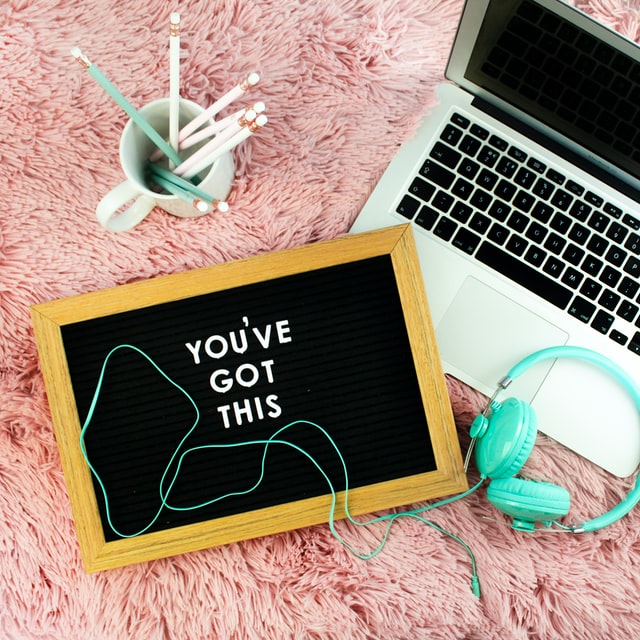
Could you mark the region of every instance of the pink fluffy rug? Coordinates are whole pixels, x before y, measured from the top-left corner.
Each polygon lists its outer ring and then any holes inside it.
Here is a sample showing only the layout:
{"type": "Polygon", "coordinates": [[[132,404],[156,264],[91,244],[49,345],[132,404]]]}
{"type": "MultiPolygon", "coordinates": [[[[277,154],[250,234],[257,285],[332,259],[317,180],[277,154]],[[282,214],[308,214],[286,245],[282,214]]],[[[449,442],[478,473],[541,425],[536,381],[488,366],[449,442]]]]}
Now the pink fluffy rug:
{"type": "MultiPolygon", "coordinates": [[[[481,600],[470,593],[468,557],[458,545],[416,521],[398,521],[384,551],[370,562],[356,559],[321,526],[91,575],[83,571],[29,317],[30,304],[334,237],[346,231],[388,161],[434,100],[434,86],[440,81],[463,0],[183,0],[175,5],[168,0],[3,0],[0,6],[0,124],[0,352],[0,639],[156,640],[214,638],[292,638],[627,639],[640,635],[640,509],[599,534],[528,536],[511,530],[488,504],[483,491],[433,514],[434,521],[462,536],[476,553],[483,592],[481,600]],[[135,231],[118,235],[103,231],[94,218],[95,205],[104,193],[122,179],[117,158],[118,138],[126,117],[69,55],[70,48],[78,44],[137,106],[168,93],[168,16],[175,9],[182,14],[182,93],[207,105],[249,71],[260,70],[262,80],[252,95],[267,102],[270,124],[236,152],[237,176],[229,214],[184,221],[155,210],[135,231]]],[[[573,496],[572,522],[597,515],[618,501],[629,488],[629,481],[613,478],[541,436],[530,464],[534,473],[564,485],[573,496]]],[[[634,0],[582,0],[576,4],[634,39],[640,40],[640,5],[634,0]]],[[[483,400],[455,380],[448,382],[463,448],[469,423],[483,400]]],[[[359,546],[373,544],[379,534],[338,523],[342,533],[359,546]]]]}

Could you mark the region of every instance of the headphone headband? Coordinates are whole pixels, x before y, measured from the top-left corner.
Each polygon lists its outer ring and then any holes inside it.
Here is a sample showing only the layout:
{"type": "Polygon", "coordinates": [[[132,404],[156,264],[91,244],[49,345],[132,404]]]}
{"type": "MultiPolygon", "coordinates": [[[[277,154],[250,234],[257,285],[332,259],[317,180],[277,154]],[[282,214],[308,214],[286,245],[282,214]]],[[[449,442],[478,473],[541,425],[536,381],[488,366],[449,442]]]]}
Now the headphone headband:
{"type": "MultiPolygon", "coordinates": [[[[627,391],[631,396],[638,411],[640,414],[640,388],[624,369],[604,355],[586,348],[574,346],[556,346],[539,350],[526,357],[512,367],[504,378],[500,381],[497,389],[483,413],[484,419],[491,409],[498,394],[508,387],[510,383],[538,363],[552,359],[565,358],[571,358],[583,360],[595,365],[607,372],[617,380],[627,391]]],[[[610,510],[601,515],[578,526],[569,527],[574,533],[589,532],[604,528],[615,522],[631,511],[640,501],[640,477],[638,477],[634,486],[625,498],[610,510]]]]}

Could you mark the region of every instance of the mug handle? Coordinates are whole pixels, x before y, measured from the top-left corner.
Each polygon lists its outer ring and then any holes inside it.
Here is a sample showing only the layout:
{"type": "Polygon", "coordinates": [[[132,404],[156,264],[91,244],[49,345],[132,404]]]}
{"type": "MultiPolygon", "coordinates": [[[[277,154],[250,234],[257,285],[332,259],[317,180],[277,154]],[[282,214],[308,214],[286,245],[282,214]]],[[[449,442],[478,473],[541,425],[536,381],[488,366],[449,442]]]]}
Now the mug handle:
{"type": "Polygon", "coordinates": [[[129,181],[125,181],[116,186],[104,196],[98,204],[96,210],[96,215],[101,225],[111,231],[120,232],[132,229],[147,216],[156,204],[153,198],[145,194],[140,194],[139,190],[129,181]],[[120,208],[131,200],[135,200],[125,211],[117,215],[120,208]]]}

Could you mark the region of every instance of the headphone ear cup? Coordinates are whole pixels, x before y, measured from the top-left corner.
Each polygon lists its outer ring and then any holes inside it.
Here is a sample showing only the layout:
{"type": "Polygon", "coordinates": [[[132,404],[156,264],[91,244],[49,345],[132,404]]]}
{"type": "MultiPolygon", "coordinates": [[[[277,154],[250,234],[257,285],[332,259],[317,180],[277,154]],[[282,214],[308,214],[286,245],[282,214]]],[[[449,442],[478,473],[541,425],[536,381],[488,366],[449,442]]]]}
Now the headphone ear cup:
{"type": "Polygon", "coordinates": [[[540,482],[518,478],[502,478],[491,481],[487,489],[487,498],[497,509],[514,518],[513,528],[525,531],[533,531],[535,522],[542,522],[547,523],[568,514],[570,507],[570,496],[567,490],[560,486],[545,482],[540,482]]]}
{"type": "Polygon", "coordinates": [[[476,462],[479,472],[488,478],[508,478],[518,473],[528,458],[534,446],[537,434],[537,418],[534,410],[529,404],[515,398],[509,398],[493,407],[486,426],[478,437],[476,445],[476,462]]]}

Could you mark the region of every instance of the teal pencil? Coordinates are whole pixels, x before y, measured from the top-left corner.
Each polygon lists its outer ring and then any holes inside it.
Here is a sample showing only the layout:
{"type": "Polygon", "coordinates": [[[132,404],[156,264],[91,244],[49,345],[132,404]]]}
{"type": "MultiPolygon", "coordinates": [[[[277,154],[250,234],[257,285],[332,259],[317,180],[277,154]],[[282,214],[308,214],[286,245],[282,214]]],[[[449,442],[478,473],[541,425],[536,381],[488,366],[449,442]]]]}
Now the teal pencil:
{"type": "Polygon", "coordinates": [[[197,205],[197,201],[202,201],[207,203],[222,212],[229,211],[229,205],[225,202],[214,198],[210,195],[190,182],[176,175],[170,171],[149,162],[148,167],[152,180],[167,191],[182,198],[191,203],[197,208],[202,211],[197,205]]]}
{"type": "Polygon", "coordinates": [[[152,141],[176,166],[181,163],[181,159],[177,152],[170,145],[128,101],[115,86],[100,70],[95,64],[91,63],[78,47],[74,47],[71,52],[78,61],[102,87],[110,96],[129,116],[152,141]]]}

